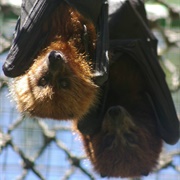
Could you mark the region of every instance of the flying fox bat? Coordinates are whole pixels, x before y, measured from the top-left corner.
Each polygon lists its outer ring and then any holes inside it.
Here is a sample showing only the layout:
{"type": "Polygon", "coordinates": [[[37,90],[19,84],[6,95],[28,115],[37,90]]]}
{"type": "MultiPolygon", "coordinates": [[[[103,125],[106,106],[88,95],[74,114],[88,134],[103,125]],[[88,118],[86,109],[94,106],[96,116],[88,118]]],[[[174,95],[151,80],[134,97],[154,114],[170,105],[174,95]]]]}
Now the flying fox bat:
{"type": "MultiPolygon", "coordinates": [[[[79,130],[86,148],[89,156],[97,171],[103,175],[108,176],[133,176],[145,174],[152,170],[156,163],[157,158],[161,148],[161,139],[170,144],[175,144],[179,138],[179,123],[171,96],[165,80],[165,76],[157,60],[156,51],[157,41],[148,28],[147,23],[146,15],[142,1],[126,1],[107,16],[107,11],[108,3],[105,1],[70,1],[56,0],[50,1],[47,0],[43,1],[33,1],[33,4],[27,3],[24,7],[28,13],[27,19],[22,10],[22,18],[17,27],[17,31],[13,44],[3,68],[6,75],[14,78],[12,85],[11,92],[15,98],[21,111],[29,112],[32,116],[47,117],[61,120],[66,119],[74,119],[75,124],[79,130]],[[113,169],[115,161],[107,161],[112,168],[106,172],[101,167],[102,163],[98,156],[100,152],[104,152],[111,147],[110,154],[119,149],[121,152],[121,141],[124,137],[122,131],[120,122],[124,123],[127,118],[127,124],[135,124],[135,136],[139,141],[144,140],[143,144],[136,144],[136,149],[143,149],[146,140],[150,139],[149,144],[145,147],[150,147],[153,140],[158,144],[142,155],[151,157],[156,154],[149,165],[145,166],[143,171],[139,169],[131,174],[128,171],[123,174],[117,174],[117,169],[113,169]],[[112,117],[110,110],[115,108],[119,110],[112,117]],[[109,139],[108,132],[113,134],[109,139]],[[109,54],[110,61],[108,61],[107,51],[109,54]],[[133,75],[138,78],[135,82],[133,75]],[[143,135],[147,135],[145,139],[143,139],[143,135]],[[97,142],[103,140],[103,144],[97,142]],[[117,146],[112,146],[115,142],[117,146]],[[142,133],[138,134],[141,129],[142,133]],[[97,8],[93,3],[97,4],[97,8]],[[32,7],[30,11],[28,7],[32,7]],[[123,69],[127,67],[125,72],[123,69]],[[148,120],[149,124],[145,124],[148,120]]],[[[118,168],[124,165],[118,152],[118,168]]],[[[144,162],[140,161],[138,166],[142,167],[144,162]]],[[[124,128],[124,131],[130,132],[129,128],[124,128]]],[[[131,139],[126,136],[127,144],[131,139]]],[[[135,154],[142,151],[135,150],[135,154]]],[[[134,146],[130,146],[132,152],[134,146]]]]}

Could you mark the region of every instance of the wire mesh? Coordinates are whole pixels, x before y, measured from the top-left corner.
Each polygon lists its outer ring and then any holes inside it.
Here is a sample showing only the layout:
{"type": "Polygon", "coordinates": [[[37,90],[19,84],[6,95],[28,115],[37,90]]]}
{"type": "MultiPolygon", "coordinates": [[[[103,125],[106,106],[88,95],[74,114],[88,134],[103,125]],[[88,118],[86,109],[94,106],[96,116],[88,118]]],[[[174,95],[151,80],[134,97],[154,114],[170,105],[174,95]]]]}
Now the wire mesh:
{"type": "MultiPolygon", "coordinates": [[[[71,130],[71,123],[66,121],[62,122],[48,119],[40,119],[27,117],[18,113],[15,108],[15,104],[11,100],[8,90],[8,84],[11,81],[5,77],[0,69],[0,180],[16,180],[14,179],[22,180],[24,179],[29,180],[64,180],[68,179],[73,180],[77,180],[81,179],[85,180],[94,179],[98,180],[107,178],[102,178],[97,174],[94,171],[89,161],[86,157],[80,140],[77,134],[71,130]]],[[[146,180],[180,180],[180,142],[172,146],[165,144],[159,160],[159,164],[152,174],[146,177],[140,178],[146,180]]],[[[178,116],[180,117],[180,91],[179,87],[180,75],[180,53],[179,48],[174,47],[163,54],[161,62],[167,76],[167,81],[172,92],[172,96],[175,104],[178,116]]],[[[0,21],[0,51],[7,49],[10,44],[10,41],[15,22],[7,20],[0,21]]],[[[0,53],[0,66],[1,67],[7,54],[0,53]]],[[[180,38],[178,32],[175,38],[180,38]]],[[[113,180],[114,178],[108,178],[113,180]]]]}

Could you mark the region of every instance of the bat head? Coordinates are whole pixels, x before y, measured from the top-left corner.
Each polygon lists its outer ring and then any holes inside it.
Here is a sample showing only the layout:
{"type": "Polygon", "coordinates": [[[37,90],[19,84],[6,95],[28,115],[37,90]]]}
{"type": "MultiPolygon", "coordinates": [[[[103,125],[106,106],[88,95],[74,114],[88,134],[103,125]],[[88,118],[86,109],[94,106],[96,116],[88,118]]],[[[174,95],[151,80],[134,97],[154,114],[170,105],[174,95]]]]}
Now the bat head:
{"type": "Polygon", "coordinates": [[[90,38],[89,50],[91,52],[95,47],[94,43],[95,39],[95,31],[91,22],[85,19],[76,11],[66,5],[63,5],[54,13],[51,24],[45,25],[51,27],[48,45],[43,48],[38,54],[33,64],[25,74],[14,79],[11,86],[11,93],[17,104],[19,111],[23,112],[27,112],[34,116],[45,118],[64,119],[80,118],[83,114],[87,112],[89,108],[96,100],[98,88],[93,82],[91,64],[87,59],[87,54],[83,39],[84,37],[84,33],[88,33],[88,38],[90,38]],[[60,13],[64,13],[64,16],[58,16],[60,13]]]}
{"type": "Polygon", "coordinates": [[[129,114],[123,107],[119,106],[114,106],[109,108],[107,112],[103,123],[101,132],[92,136],[84,136],[83,139],[85,144],[85,148],[90,159],[94,166],[95,170],[103,176],[114,177],[136,177],[148,174],[155,167],[161,150],[162,144],[161,140],[153,129],[155,128],[149,121],[149,119],[144,117],[145,121],[140,120],[136,119],[129,114]]]}

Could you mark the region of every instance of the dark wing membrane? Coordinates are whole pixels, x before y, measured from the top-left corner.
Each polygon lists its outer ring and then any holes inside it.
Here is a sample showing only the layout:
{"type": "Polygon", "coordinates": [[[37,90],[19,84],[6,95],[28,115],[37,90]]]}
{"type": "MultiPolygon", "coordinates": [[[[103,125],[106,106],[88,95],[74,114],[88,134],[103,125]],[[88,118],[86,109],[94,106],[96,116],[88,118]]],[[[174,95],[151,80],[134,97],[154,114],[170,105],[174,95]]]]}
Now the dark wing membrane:
{"type": "Polygon", "coordinates": [[[87,17],[88,17],[96,24],[98,23],[98,19],[101,11],[102,5],[105,1],[106,0],[64,0],[67,2],[73,7],[77,9],[79,12],[83,14],[87,17]]]}
{"type": "MultiPolygon", "coordinates": [[[[94,66],[95,71],[102,72],[102,74],[107,74],[108,59],[106,55],[107,50],[107,46],[108,36],[107,29],[108,27],[107,22],[108,16],[107,18],[108,6],[106,0],[75,0],[77,1],[71,0],[23,0],[21,10],[21,16],[17,24],[16,29],[14,40],[13,42],[7,58],[3,66],[3,70],[5,75],[11,77],[16,77],[24,73],[30,66],[33,62],[33,58],[37,55],[37,53],[44,44],[48,36],[48,32],[44,32],[42,28],[43,22],[47,21],[52,12],[57,8],[60,3],[64,1],[66,2],[75,8],[80,12],[92,20],[95,24],[97,28],[98,39],[97,42],[98,43],[97,47],[98,51],[97,52],[97,56],[94,61],[95,67],[94,66]]],[[[96,80],[101,85],[108,77],[102,79],[100,75],[97,75],[96,80]]]]}
{"type": "Polygon", "coordinates": [[[155,55],[149,46],[144,42],[140,40],[129,40],[129,42],[127,41],[114,41],[111,46],[113,50],[120,52],[126,53],[132,57],[138,64],[146,80],[147,84],[147,90],[146,88],[147,94],[147,101],[153,108],[157,117],[158,129],[161,136],[164,141],[169,144],[175,144],[178,140],[180,135],[179,122],[170,92],[165,79],[164,73],[161,68],[155,55]]]}
{"type": "Polygon", "coordinates": [[[41,27],[43,22],[43,21],[47,20],[50,15],[57,6],[59,5],[60,1],[58,0],[33,0],[27,1],[27,0],[22,3],[22,15],[21,13],[22,19],[17,23],[21,23],[17,26],[15,37],[10,50],[7,58],[3,66],[3,70],[6,76],[13,77],[19,76],[25,72],[33,62],[33,58],[41,46],[45,41],[47,36],[47,32],[43,32],[41,27]]]}
{"type": "Polygon", "coordinates": [[[109,10],[111,12],[112,12],[109,16],[109,32],[110,40],[114,40],[119,39],[123,40],[130,39],[140,39],[145,41],[149,40],[150,45],[154,50],[154,52],[156,52],[157,46],[157,40],[153,34],[148,26],[148,22],[146,12],[143,1],[139,0],[126,0],[125,2],[121,3],[119,3],[119,7],[115,7],[110,5],[111,9],[117,9],[113,11],[109,10]]]}
{"type": "Polygon", "coordinates": [[[142,70],[144,75],[147,80],[148,87],[147,88],[147,100],[151,105],[156,112],[158,118],[157,119],[160,133],[162,137],[167,143],[172,144],[176,143],[180,137],[179,123],[175,109],[169,89],[165,80],[165,75],[160,66],[157,59],[157,40],[151,32],[148,26],[148,22],[146,17],[146,13],[143,2],[140,0],[133,0],[131,1],[126,1],[109,16],[109,27],[110,37],[111,41],[110,46],[111,49],[115,48],[119,51],[122,51],[132,56],[142,70]]]}

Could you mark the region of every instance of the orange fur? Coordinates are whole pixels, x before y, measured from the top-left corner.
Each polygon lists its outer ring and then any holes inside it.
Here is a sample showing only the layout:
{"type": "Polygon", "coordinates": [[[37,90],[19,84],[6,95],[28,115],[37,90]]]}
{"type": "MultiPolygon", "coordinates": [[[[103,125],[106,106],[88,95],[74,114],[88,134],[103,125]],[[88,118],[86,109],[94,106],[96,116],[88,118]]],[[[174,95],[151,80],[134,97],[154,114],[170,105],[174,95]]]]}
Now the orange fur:
{"type": "Polygon", "coordinates": [[[58,119],[77,119],[83,116],[88,110],[97,100],[98,88],[92,80],[93,74],[91,67],[91,63],[86,61],[87,56],[82,38],[84,32],[83,25],[86,24],[89,38],[88,44],[90,53],[93,57],[95,46],[95,30],[93,25],[90,21],[86,19],[75,10],[64,3],[62,3],[53,14],[49,21],[44,24],[44,31],[50,27],[48,41],[40,51],[31,68],[22,76],[15,78],[11,86],[11,93],[17,103],[18,110],[22,112],[27,112],[34,116],[58,119]],[[56,75],[55,80],[45,87],[38,86],[39,80],[48,73],[48,66],[46,62],[47,56],[53,50],[60,51],[63,55],[66,62],[65,65],[64,71],[60,72],[56,75]],[[57,88],[57,81],[61,78],[67,78],[70,85],[69,89],[57,88]]]}

